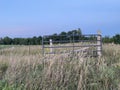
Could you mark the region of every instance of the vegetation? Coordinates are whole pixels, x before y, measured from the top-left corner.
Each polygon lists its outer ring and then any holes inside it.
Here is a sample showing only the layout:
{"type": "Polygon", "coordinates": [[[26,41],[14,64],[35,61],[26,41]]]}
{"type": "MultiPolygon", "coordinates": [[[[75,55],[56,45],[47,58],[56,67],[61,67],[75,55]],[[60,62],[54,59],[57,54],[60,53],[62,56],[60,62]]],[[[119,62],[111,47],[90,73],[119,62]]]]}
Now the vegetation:
{"type": "MultiPolygon", "coordinates": [[[[103,37],[103,43],[110,43],[108,44],[104,44],[103,47],[103,56],[101,57],[94,57],[86,56],[85,57],[83,53],[65,54],[67,53],[51,55],[46,55],[43,57],[42,53],[41,48],[40,46],[36,46],[41,44],[42,36],[30,38],[13,38],[5,37],[0,39],[0,90],[120,90],[120,77],[119,79],[120,73],[120,46],[118,45],[114,45],[116,44],[120,44],[120,35],[116,34],[115,36],[111,37],[107,36],[103,37]],[[109,44],[111,43],[115,43],[115,44],[109,44]]],[[[53,40],[57,40],[60,41],[60,39],[64,40],[68,40],[68,38],[73,39],[72,34],[76,35],[75,40],[82,38],[84,40],[91,40],[94,38],[92,37],[81,37],[82,33],[80,29],[76,30],[74,30],[66,32],[62,32],[59,34],[54,34],[49,37],[44,39],[49,40],[51,37],[53,40]],[[60,35],[63,37],[58,37],[60,35]]],[[[75,43],[78,44],[80,43],[75,43]]]]}
{"type": "MultiPolygon", "coordinates": [[[[11,38],[7,36],[5,37],[0,39],[0,45],[41,45],[42,43],[42,36],[38,36],[38,37],[35,36],[31,38],[11,38]]],[[[78,39],[82,40],[80,39],[84,40],[85,38],[85,40],[92,39],[92,37],[88,38],[87,36],[87,38],[80,35],[82,35],[82,32],[80,28],[77,29],[79,30],[74,30],[66,32],[62,32],[58,34],[57,33],[50,35],[51,36],[47,38],[46,37],[47,41],[50,41],[48,40],[52,38],[55,42],[56,40],[59,41],[62,39],[62,40],[66,40],[71,39],[72,41],[73,37],[73,33],[74,35],[74,38],[76,40],[80,40],[78,39]],[[77,36],[75,36],[75,35],[79,35],[77,36]]],[[[106,36],[101,39],[103,39],[103,43],[111,43],[120,44],[120,34],[116,34],[116,35],[112,37],[106,36]]]]}
{"type": "Polygon", "coordinates": [[[0,90],[120,90],[120,77],[119,79],[120,73],[120,46],[118,45],[105,45],[107,44],[103,45],[103,56],[98,58],[90,57],[84,57],[84,54],[78,53],[80,54],[72,54],[66,55],[68,54],[52,55],[46,55],[43,57],[40,51],[40,46],[19,46],[7,47],[0,49],[0,90]]]}
{"type": "MultiPolygon", "coordinates": [[[[13,38],[13,39],[7,36],[5,37],[0,39],[0,44],[3,45],[38,45],[42,44],[42,36],[37,37],[35,36],[32,38],[13,38]]],[[[82,33],[80,29],[76,30],[74,30],[66,32],[61,32],[60,34],[56,34],[56,33],[52,35],[51,36],[49,39],[52,37],[55,41],[57,39],[58,40],[60,39],[55,37],[61,35],[68,35],[68,36],[73,34],[74,32],[74,35],[81,35],[82,33]]],[[[64,37],[62,39],[66,40],[68,38],[64,37]]]]}

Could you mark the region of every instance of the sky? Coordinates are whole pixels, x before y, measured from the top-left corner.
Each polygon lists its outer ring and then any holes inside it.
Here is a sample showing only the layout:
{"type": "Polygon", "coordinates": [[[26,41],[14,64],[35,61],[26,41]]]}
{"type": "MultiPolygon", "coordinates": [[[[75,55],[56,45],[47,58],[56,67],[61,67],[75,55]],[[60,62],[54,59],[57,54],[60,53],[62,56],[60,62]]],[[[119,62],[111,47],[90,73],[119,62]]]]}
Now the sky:
{"type": "Polygon", "coordinates": [[[101,30],[103,36],[112,36],[116,34],[120,34],[120,0],[0,0],[0,37],[6,37],[4,36],[15,37],[27,37],[40,36],[47,35],[55,33],[59,33],[63,31],[67,31],[74,30],[79,28],[81,29],[83,34],[93,34],[97,33],[97,30],[101,30]]]}

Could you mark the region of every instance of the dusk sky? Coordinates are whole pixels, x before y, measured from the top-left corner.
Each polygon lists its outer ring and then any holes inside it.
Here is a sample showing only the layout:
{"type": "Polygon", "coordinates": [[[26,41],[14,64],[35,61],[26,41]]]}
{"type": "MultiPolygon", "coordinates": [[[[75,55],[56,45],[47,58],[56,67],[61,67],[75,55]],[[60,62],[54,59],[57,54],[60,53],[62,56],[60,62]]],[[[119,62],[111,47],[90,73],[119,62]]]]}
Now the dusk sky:
{"type": "Polygon", "coordinates": [[[81,28],[83,34],[89,34],[93,33],[93,34],[97,32],[97,30],[101,30],[101,31],[103,35],[112,36],[116,34],[120,34],[120,0],[0,0],[0,37],[6,37],[4,36],[15,37],[30,37],[44,35],[48,34],[59,33],[63,31],[67,31],[76,29],[81,28]]]}

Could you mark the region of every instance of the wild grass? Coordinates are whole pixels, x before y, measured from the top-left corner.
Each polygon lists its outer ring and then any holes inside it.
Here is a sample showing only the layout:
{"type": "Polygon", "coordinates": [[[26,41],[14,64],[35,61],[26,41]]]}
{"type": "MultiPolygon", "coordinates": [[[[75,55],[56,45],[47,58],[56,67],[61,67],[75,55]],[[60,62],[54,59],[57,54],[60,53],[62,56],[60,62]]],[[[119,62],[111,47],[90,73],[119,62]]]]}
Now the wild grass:
{"type": "Polygon", "coordinates": [[[50,55],[46,55],[43,57],[40,50],[41,50],[40,46],[17,46],[9,48],[5,48],[0,50],[0,90],[120,90],[120,46],[118,45],[103,45],[103,56],[99,58],[89,57],[84,57],[84,54],[78,53],[80,54],[64,54],[50,55]]]}

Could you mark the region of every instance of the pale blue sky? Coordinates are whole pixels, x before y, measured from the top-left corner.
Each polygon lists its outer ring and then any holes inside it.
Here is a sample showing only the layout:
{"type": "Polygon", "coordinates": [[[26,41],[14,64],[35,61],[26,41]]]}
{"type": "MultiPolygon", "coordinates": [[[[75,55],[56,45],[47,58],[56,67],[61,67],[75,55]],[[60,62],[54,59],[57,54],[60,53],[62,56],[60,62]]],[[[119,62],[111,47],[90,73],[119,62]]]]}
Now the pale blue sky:
{"type": "Polygon", "coordinates": [[[103,35],[109,35],[109,36],[117,34],[115,33],[120,33],[120,0],[0,0],[0,37],[8,36],[11,37],[29,37],[43,35],[56,33],[60,33],[62,31],[66,31],[73,30],[78,28],[82,28],[81,29],[84,34],[96,33],[97,29],[101,30],[103,35]]]}

